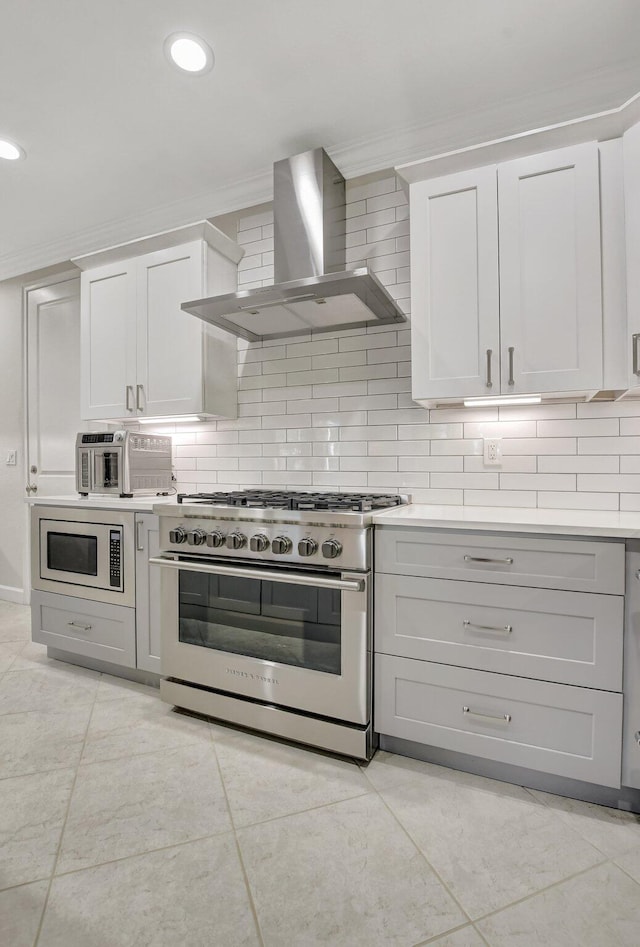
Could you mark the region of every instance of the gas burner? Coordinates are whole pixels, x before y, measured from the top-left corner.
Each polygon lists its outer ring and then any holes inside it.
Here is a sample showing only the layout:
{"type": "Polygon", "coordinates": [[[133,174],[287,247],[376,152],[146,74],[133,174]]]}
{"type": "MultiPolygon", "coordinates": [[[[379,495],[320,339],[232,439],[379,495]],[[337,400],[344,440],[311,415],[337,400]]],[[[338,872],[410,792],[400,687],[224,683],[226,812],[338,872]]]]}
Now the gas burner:
{"type": "Polygon", "coordinates": [[[344,512],[370,512],[400,505],[407,502],[407,497],[398,495],[345,493],[254,490],[225,492],[188,494],[179,494],[177,498],[178,503],[192,503],[217,506],[226,506],[256,509],[275,509],[286,510],[344,512]]]}

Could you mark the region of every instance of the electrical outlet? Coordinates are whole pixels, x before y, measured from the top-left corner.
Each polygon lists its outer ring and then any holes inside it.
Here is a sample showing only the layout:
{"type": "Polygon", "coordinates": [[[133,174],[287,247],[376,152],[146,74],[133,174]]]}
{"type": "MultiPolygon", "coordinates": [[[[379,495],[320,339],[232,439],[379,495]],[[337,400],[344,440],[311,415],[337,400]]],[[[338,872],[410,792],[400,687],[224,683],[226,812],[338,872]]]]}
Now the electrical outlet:
{"type": "Polygon", "coordinates": [[[6,465],[16,466],[17,462],[17,449],[12,449],[7,452],[6,465]]]}
{"type": "Polygon", "coordinates": [[[483,453],[484,465],[489,466],[498,466],[502,464],[502,459],[501,438],[483,438],[483,453]]]}

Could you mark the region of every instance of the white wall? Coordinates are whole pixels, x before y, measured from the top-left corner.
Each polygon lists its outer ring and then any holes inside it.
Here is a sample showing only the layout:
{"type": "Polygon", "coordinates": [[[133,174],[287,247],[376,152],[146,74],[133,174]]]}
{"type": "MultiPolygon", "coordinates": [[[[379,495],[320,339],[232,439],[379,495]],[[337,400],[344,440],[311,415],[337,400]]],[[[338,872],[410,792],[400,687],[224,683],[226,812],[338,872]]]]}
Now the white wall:
{"type": "Polygon", "coordinates": [[[0,283],[0,598],[24,602],[23,573],[23,560],[25,552],[26,527],[24,454],[22,324],[22,280],[13,280],[0,283]],[[5,465],[8,449],[18,449],[18,462],[15,467],[5,465]]]}

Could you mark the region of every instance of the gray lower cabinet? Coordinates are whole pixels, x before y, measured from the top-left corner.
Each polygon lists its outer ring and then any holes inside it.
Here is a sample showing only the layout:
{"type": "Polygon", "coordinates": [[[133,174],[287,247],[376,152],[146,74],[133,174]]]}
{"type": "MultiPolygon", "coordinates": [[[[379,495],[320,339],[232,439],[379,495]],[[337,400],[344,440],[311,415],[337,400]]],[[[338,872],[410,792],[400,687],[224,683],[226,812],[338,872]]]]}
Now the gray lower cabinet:
{"type": "Polygon", "coordinates": [[[625,547],[623,542],[467,533],[414,528],[375,527],[375,669],[374,728],[381,735],[609,787],[621,786],[621,766],[625,547]]]}
{"type": "Polygon", "coordinates": [[[159,569],[149,564],[148,558],[159,555],[159,518],[151,513],[135,513],[135,549],[127,547],[124,551],[125,556],[135,555],[135,607],[108,604],[56,593],[31,590],[32,639],[62,652],[105,662],[122,667],[160,674],[160,580],[159,569]]]}
{"type": "Polygon", "coordinates": [[[49,592],[32,591],[31,609],[32,623],[32,639],[53,648],[70,653],[130,668],[135,667],[136,657],[136,617],[134,608],[118,605],[112,605],[49,592]]]}
{"type": "Polygon", "coordinates": [[[159,517],[150,513],[136,513],[136,666],[141,669],[160,674],[160,568],[149,565],[148,559],[159,555],[159,517]]]}

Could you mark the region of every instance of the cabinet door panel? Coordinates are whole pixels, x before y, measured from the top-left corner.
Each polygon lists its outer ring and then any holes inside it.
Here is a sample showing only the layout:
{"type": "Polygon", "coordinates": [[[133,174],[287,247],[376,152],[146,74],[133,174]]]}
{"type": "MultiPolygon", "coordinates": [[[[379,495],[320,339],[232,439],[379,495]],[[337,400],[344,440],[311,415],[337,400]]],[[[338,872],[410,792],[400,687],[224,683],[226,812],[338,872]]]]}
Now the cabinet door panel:
{"type": "Polygon", "coordinates": [[[486,395],[499,388],[499,325],[496,168],[491,166],[413,185],[411,191],[412,353],[413,398],[417,400],[486,395]],[[488,376],[487,350],[491,352],[491,380],[488,376]]]}
{"type": "Polygon", "coordinates": [[[203,325],[199,319],[180,310],[181,302],[201,296],[203,289],[203,246],[200,241],[145,255],[138,260],[139,319],[138,324],[137,364],[137,394],[142,414],[162,416],[166,415],[200,413],[203,409],[202,381],[203,343],[203,325]]]}
{"type": "Polygon", "coordinates": [[[129,393],[129,400],[127,404],[127,386],[135,385],[136,297],[135,261],[127,261],[86,271],[81,276],[81,412],[83,419],[122,418],[133,415],[133,389],[129,393]]]}
{"type": "Polygon", "coordinates": [[[502,390],[503,394],[588,390],[602,387],[602,321],[599,189],[599,160],[596,142],[504,163],[498,167],[502,390]],[[512,347],[513,374],[508,351],[512,347]]]}

